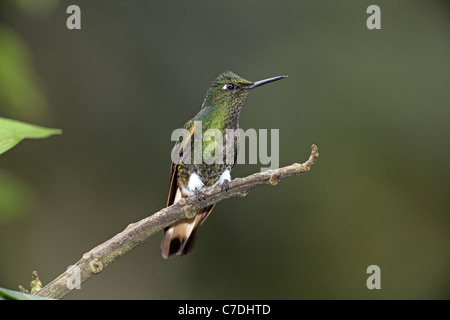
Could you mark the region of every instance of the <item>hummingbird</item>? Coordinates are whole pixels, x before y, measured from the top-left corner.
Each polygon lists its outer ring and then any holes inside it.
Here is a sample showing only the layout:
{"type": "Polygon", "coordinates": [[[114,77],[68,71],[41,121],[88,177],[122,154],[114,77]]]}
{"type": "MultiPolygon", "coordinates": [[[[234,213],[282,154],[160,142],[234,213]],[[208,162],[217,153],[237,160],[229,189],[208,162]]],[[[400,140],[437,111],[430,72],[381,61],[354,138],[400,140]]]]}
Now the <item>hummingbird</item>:
{"type": "MultiPolygon", "coordinates": [[[[218,130],[224,137],[227,129],[237,130],[239,126],[239,119],[243,104],[248,94],[255,88],[288,77],[286,76],[278,76],[254,82],[245,79],[230,71],[225,71],[216,78],[208,89],[200,110],[195,116],[184,125],[186,134],[176,142],[176,146],[194,146],[194,132],[199,129],[195,126],[201,126],[201,133],[205,134],[208,129],[218,130]]],[[[222,191],[228,191],[228,186],[231,179],[231,172],[236,162],[239,146],[239,137],[235,136],[232,144],[234,161],[217,161],[213,163],[206,158],[202,159],[201,164],[194,161],[187,161],[174,163],[172,158],[170,185],[167,206],[174,204],[181,199],[195,195],[200,202],[205,198],[204,192],[219,185],[222,191]]],[[[165,260],[173,255],[185,256],[193,249],[200,227],[212,212],[215,204],[199,210],[194,218],[181,220],[164,229],[164,236],[161,244],[162,256],[165,260]]],[[[201,148],[203,152],[213,141],[202,141],[201,148]]],[[[225,144],[223,144],[222,154],[225,155],[225,144]]],[[[183,156],[181,151],[179,157],[183,156]]]]}

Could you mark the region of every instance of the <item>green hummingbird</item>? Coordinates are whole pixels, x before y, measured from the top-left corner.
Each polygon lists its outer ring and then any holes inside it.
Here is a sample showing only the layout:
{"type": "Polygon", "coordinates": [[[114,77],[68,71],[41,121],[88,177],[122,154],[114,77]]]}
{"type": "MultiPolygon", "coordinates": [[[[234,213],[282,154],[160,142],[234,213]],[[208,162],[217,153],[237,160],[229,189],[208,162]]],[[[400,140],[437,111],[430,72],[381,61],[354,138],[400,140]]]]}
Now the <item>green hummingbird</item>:
{"type": "MultiPolygon", "coordinates": [[[[251,90],[262,85],[285,78],[286,76],[278,76],[255,82],[247,80],[230,71],[226,71],[218,76],[208,89],[200,110],[195,117],[187,122],[184,127],[186,133],[184,137],[176,142],[179,152],[178,156],[182,159],[185,146],[195,150],[194,141],[194,133],[200,131],[203,135],[210,129],[215,129],[225,137],[227,129],[237,130],[239,126],[239,118],[244,101],[251,90]]],[[[216,148],[223,148],[224,161],[209,162],[208,156],[204,156],[198,164],[193,161],[172,161],[170,186],[167,204],[169,206],[183,198],[195,195],[200,202],[204,197],[203,192],[216,186],[220,185],[223,191],[228,191],[228,185],[231,180],[231,171],[236,161],[239,147],[239,139],[235,136],[232,144],[234,161],[226,161],[226,144],[219,146],[215,145],[216,148]]],[[[210,214],[215,205],[211,205],[198,211],[195,217],[191,219],[185,219],[165,228],[164,235],[161,245],[162,257],[166,259],[174,254],[184,256],[192,250],[200,228],[210,214]]],[[[201,149],[203,156],[206,149],[215,142],[202,140],[201,149]]],[[[213,158],[218,150],[214,149],[213,152],[205,152],[213,158]]],[[[191,154],[187,159],[193,160],[195,155],[191,154]]]]}

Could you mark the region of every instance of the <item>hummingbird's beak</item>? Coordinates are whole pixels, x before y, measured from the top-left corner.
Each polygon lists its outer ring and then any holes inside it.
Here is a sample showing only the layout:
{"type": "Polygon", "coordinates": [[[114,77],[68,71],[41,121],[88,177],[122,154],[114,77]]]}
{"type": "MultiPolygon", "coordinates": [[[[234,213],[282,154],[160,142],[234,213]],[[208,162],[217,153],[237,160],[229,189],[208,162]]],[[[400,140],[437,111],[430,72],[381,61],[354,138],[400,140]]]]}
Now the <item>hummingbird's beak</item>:
{"type": "Polygon", "coordinates": [[[272,82],[288,77],[287,75],[283,76],[279,76],[266,79],[254,82],[254,83],[250,85],[245,87],[247,89],[252,89],[265,84],[272,82]]]}

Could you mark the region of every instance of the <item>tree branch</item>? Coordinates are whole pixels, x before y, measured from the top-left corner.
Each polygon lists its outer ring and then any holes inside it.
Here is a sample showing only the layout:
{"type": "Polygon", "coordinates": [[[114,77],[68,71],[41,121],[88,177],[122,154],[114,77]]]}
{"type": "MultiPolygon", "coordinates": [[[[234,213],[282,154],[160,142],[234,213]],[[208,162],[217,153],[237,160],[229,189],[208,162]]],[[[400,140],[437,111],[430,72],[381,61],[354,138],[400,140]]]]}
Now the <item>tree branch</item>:
{"type": "Polygon", "coordinates": [[[228,198],[239,196],[244,197],[255,187],[266,184],[275,185],[282,179],[290,176],[299,175],[309,170],[319,155],[317,146],[312,144],[310,158],[302,164],[295,163],[289,166],[250,175],[244,178],[237,178],[231,181],[227,192],[222,192],[220,186],[205,192],[206,199],[200,202],[193,196],[183,199],[172,205],[159,211],[148,217],[127,226],[125,230],[86,253],[82,257],[77,263],[40,290],[36,295],[51,298],[62,298],[75,288],[72,284],[75,270],[79,275],[80,284],[101,272],[118,258],[139,245],[164,228],[182,219],[194,217],[198,210],[228,198]]]}

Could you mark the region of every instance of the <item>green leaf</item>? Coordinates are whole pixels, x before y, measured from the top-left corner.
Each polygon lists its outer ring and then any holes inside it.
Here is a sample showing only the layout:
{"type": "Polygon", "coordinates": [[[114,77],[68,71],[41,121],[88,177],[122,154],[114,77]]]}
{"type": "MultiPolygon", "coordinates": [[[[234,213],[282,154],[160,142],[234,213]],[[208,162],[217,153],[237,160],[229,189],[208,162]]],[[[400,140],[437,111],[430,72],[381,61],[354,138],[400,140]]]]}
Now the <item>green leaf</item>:
{"type": "Polygon", "coordinates": [[[13,120],[2,118],[0,118],[0,155],[13,147],[22,140],[26,138],[45,138],[56,134],[60,134],[63,132],[59,129],[54,129],[37,126],[13,120]]]}
{"type": "Polygon", "coordinates": [[[3,288],[0,287],[0,300],[54,300],[56,299],[52,299],[24,293],[7,289],[3,288]]]}

